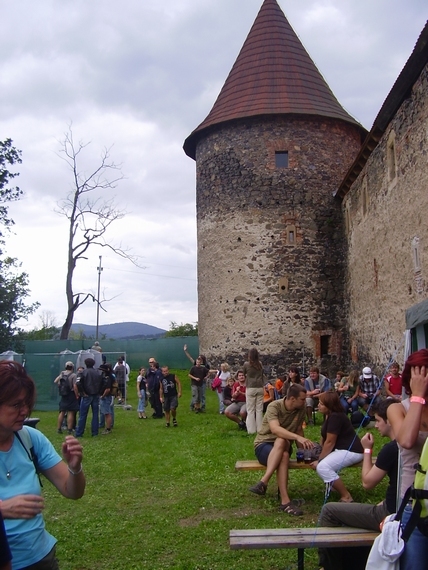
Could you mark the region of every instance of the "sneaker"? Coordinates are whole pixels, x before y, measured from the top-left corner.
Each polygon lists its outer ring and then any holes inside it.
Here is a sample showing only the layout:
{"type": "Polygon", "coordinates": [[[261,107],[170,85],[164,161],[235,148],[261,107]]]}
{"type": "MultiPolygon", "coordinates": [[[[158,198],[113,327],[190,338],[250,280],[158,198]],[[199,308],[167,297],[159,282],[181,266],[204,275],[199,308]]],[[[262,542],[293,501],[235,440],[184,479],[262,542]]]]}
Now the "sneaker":
{"type": "Polygon", "coordinates": [[[266,494],[267,486],[263,481],[259,481],[257,484],[249,488],[249,491],[258,495],[263,496],[266,494]]]}
{"type": "Polygon", "coordinates": [[[166,423],[166,428],[169,428],[170,427],[170,423],[166,423]]]}
{"type": "Polygon", "coordinates": [[[146,414],[143,414],[142,417],[142,419],[148,419],[146,414]]]}
{"type": "Polygon", "coordinates": [[[62,429],[58,429],[57,432],[58,434],[62,434],[62,429]]]}
{"type": "Polygon", "coordinates": [[[246,423],[244,421],[240,421],[238,425],[239,427],[239,429],[247,431],[246,423]]]}
{"type": "Polygon", "coordinates": [[[177,421],[174,417],[173,422],[173,427],[177,427],[178,425],[177,421]]]}
{"type": "Polygon", "coordinates": [[[111,434],[111,429],[106,429],[100,433],[102,434],[100,435],[106,435],[111,434]]]}

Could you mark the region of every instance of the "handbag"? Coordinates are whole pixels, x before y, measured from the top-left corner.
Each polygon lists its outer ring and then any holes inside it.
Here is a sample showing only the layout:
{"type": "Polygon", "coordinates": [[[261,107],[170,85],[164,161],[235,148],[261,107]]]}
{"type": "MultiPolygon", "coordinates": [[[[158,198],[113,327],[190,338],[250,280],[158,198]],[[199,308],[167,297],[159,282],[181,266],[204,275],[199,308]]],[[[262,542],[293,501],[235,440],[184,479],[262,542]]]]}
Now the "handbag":
{"type": "Polygon", "coordinates": [[[219,390],[220,387],[221,389],[222,382],[218,375],[216,376],[213,381],[211,385],[211,389],[214,391],[219,390]]]}

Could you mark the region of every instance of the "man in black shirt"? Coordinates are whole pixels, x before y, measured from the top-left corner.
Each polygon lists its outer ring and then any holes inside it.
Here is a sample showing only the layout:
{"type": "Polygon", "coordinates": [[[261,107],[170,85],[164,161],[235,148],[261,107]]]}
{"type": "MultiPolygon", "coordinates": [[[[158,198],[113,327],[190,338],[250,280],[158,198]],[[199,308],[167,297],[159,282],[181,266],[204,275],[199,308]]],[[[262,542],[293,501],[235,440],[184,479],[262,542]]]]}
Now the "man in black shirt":
{"type": "Polygon", "coordinates": [[[92,417],[91,428],[92,436],[97,436],[99,429],[99,404],[102,379],[101,371],[94,369],[95,359],[88,358],[84,360],[86,367],[76,378],[76,385],[81,396],[79,419],[76,429],[76,437],[82,437],[85,430],[87,417],[90,406],[92,410],[92,417]]]}
{"type": "MultiPolygon", "coordinates": [[[[393,434],[392,428],[387,419],[387,410],[390,405],[397,402],[392,399],[380,401],[375,411],[376,427],[382,436],[388,437],[392,440],[382,447],[373,466],[372,461],[372,451],[374,443],[372,434],[366,433],[361,440],[364,450],[364,457],[362,471],[362,481],[364,489],[373,489],[386,475],[390,479],[384,501],[377,505],[365,503],[329,503],[324,506],[320,515],[319,526],[347,526],[379,531],[379,525],[386,516],[396,512],[396,504],[398,465],[398,447],[393,434]]],[[[353,570],[365,568],[370,547],[365,548],[333,548],[319,549],[319,563],[326,570],[353,570]]]]}

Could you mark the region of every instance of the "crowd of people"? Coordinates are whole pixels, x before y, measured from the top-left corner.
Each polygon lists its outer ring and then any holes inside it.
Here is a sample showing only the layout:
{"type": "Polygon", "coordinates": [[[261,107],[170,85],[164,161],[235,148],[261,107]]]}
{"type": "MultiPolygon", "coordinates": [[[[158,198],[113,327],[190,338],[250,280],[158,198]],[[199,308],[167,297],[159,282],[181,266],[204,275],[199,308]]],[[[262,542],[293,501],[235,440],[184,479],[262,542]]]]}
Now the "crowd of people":
{"type": "MultiPolygon", "coordinates": [[[[248,489],[252,494],[266,496],[270,479],[275,475],[281,511],[291,516],[302,516],[304,499],[290,496],[288,488],[289,461],[294,447],[309,458],[310,466],[325,484],[327,498],[336,491],[338,501],[325,502],[318,521],[321,526],[349,526],[377,530],[384,519],[397,511],[400,501],[414,481],[415,470],[428,434],[428,349],[417,351],[409,357],[401,375],[397,363],[393,362],[382,381],[367,367],[346,373],[338,371],[333,381],[321,373],[318,367],[311,367],[305,378],[296,366],[290,366],[286,376],[274,379],[266,378],[257,349],[251,348],[243,365],[233,374],[227,362],[212,370],[203,354],[194,359],[184,345],[184,350],[192,365],[188,374],[191,397],[190,409],[197,415],[206,410],[206,390],[209,386],[218,396],[219,413],[236,424],[240,430],[254,435],[254,451],[256,459],[266,467],[262,478],[248,489]],[[380,504],[356,503],[340,475],[341,469],[362,462],[362,484],[365,489],[372,489],[386,476],[389,481],[385,498],[380,504]],[[389,439],[372,463],[374,437],[369,431],[362,436],[356,427],[362,414],[373,420],[380,435],[389,439]],[[306,437],[303,429],[314,423],[315,413],[323,417],[319,444],[306,437]]],[[[122,356],[114,366],[104,362],[95,366],[95,359],[88,357],[76,371],[70,360],[55,381],[60,394],[58,432],[66,430],[61,459],[47,439],[38,431],[22,425],[34,406],[36,388],[24,368],[15,362],[0,361],[0,542],[2,553],[0,568],[9,569],[11,555],[16,568],[56,570],[55,540],[45,529],[42,515],[43,503],[38,476],[41,471],[66,498],[77,499],[83,495],[85,487],[80,439],[85,432],[89,409],[92,413],[90,428],[92,436],[97,436],[101,425],[105,435],[111,434],[114,423],[114,402],[116,397],[125,400],[130,370],[122,356]]],[[[147,420],[146,407],[150,402],[153,419],[164,418],[166,428],[178,426],[177,409],[183,391],[180,379],[152,357],[148,361],[148,369],[141,368],[137,378],[138,418],[147,420]]],[[[324,548],[319,550],[319,563],[326,570],[365,568],[368,553],[366,548],[350,556],[346,548],[324,548]]],[[[424,566],[428,557],[428,539],[424,525],[418,525],[411,533],[400,559],[400,570],[424,566]]],[[[402,507],[402,527],[406,526],[412,515],[412,503],[402,507]]]]}

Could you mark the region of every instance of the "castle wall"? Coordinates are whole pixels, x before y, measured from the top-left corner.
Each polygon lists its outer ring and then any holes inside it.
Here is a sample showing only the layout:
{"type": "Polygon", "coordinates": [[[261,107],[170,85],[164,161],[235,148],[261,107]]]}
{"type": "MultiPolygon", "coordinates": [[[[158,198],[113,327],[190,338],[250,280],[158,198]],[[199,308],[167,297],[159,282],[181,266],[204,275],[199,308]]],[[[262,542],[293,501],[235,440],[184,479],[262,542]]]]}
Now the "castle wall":
{"type": "Polygon", "coordinates": [[[428,205],[428,72],[426,67],[387,129],[380,142],[368,160],[363,170],[345,198],[343,204],[343,215],[348,228],[347,237],[349,252],[346,281],[346,293],[348,300],[348,318],[353,360],[361,363],[375,365],[382,373],[391,356],[397,356],[400,363],[403,358],[403,336],[405,329],[405,309],[427,298],[428,252],[428,225],[427,221],[428,205]]]}
{"type": "Polygon", "coordinates": [[[343,345],[347,346],[343,305],[345,244],[340,204],[332,196],[360,148],[360,134],[355,126],[337,120],[306,117],[275,117],[254,118],[225,124],[211,130],[198,142],[196,160],[197,170],[198,282],[199,316],[199,335],[201,351],[214,361],[227,358],[230,363],[242,361],[251,346],[257,346],[264,362],[276,365],[280,369],[293,363],[301,365],[303,353],[306,363],[320,363],[322,353],[328,353],[327,361],[333,362],[341,358],[343,345]],[[289,168],[275,167],[275,151],[288,151],[289,168]]]}

